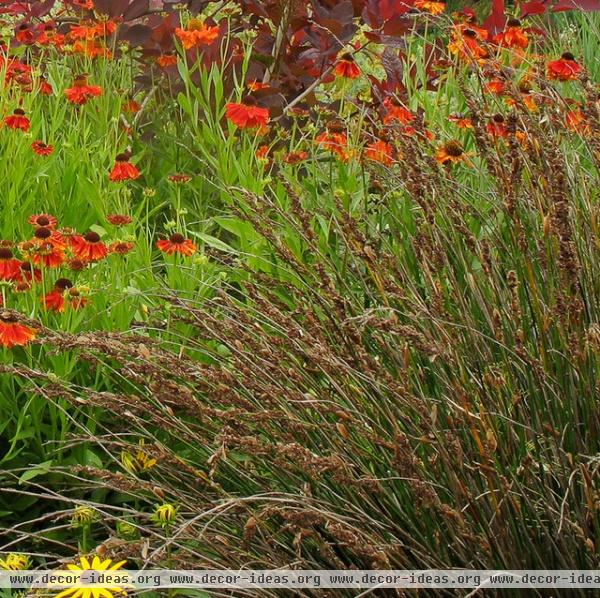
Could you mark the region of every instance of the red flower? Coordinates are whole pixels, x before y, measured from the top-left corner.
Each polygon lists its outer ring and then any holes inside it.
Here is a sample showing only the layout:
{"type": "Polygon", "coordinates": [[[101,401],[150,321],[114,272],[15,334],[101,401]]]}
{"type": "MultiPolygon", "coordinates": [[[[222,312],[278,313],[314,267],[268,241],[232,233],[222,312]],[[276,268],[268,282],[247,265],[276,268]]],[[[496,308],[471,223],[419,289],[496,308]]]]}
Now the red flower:
{"type": "Polygon", "coordinates": [[[19,323],[13,315],[8,312],[0,312],[0,346],[8,348],[12,348],[15,346],[22,346],[27,345],[30,341],[34,339],[36,335],[33,329],[19,323]]]}
{"type": "Polygon", "coordinates": [[[175,233],[167,239],[157,241],[157,248],[161,251],[169,255],[177,253],[187,256],[190,256],[196,252],[196,245],[189,239],[187,239],[179,233],[175,233]]]}
{"type": "Polygon", "coordinates": [[[15,35],[16,39],[21,43],[26,44],[33,44],[35,40],[35,35],[32,27],[27,23],[22,23],[16,28],[15,35]]]}
{"type": "Polygon", "coordinates": [[[176,173],[168,176],[169,181],[170,181],[177,184],[182,184],[186,183],[190,181],[192,177],[189,175],[181,173],[176,173]]]}
{"type": "Polygon", "coordinates": [[[177,64],[177,56],[173,54],[163,54],[156,59],[156,61],[161,67],[166,68],[177,64]]]}
{"type": "Polygon", "coordinates": [[[42,95],[53,95],[54,91],[52,87],[46,80],[42,78],[39,83],[39,90],[42,95]]]}
{"type": "Polygon", "coordinates": [[[517,19],[509,19],[507,23],[507,30],[496,35],[493,39],[494,42],[503,47],[526,49],[530,42],[527,32],[522,29],[521,22],[517,19]]]}
{"type": "Polygon", "coordinates": [[[547,66],[548,72],[548,77],[553,80],[568,81],[578,79],[584,68],[576,62],[574,57],[571,53],[567,52],[562,54],[561,58],[555,61],[550,62],[547,66]]]}
{"type": "Polygon", "coordinates": [[[35,268],[31,262],[25,261],[20,264],[20,277],[21,281],[30,282],[41,282],[42,277],[41,272],[38,268],[35,268]]]}
{"type": "Polygon", "coordinates": [[[33,215],[29,217],[28,222],[34,226],[48,228],[53,229],[57,224],[57,218],[49,214],[39,214],[37,215],[33,215]]]}
{"type": "Polygon", "coordinates": [[[112,224],[116,226],[123,226],[132,223],[132,219],[129,215],[115,214],[108,214],[107,217],[107,221],[112,224]]]}
{"type": "Polygon", "coordinates": [[[60,313],[64,311],[65,303],[64,294],[67,289],[71,289],[73,287],[73,283],[69,279],[61,278],[56,281],[53,290],[42,297],[42,303],[46,309],[60,313]]]}
{"type": "Polygon", "coordinates": [[[505,92],[506,86],[506,82],[501,79],[495,78],[486,83],[485,87],[485,91],[491,93],[495,95],[501,95],[505,92]]]}
{"type": "Polygon", "coordinates": [[[134,243],[130,242],[122,241],[116,241],[109,246],[109,253],[116,253],[121,255],[125,255],[134,249],[134,243]]]}
{"type": "Polygon", "coordinates": [[[269,120],[269,110],[252,104],[244,103],[228,103],[226,106],[226,117],[239,128],[250,128],[262,126],[266,126],[269,120]]]}
{"type": "Polygon", "coordinates": [[[102,88],[98,86],[89,86],[87,80],[87,75],[80,75],[74,79],[73,86],[65,90],[65,94],[69,102],[78,105],[85,105],[92,97],[98,97],[102,95],[102,88]]]}
{"type": "Polygon", "coordinates": [[[31,146],[33,151],[37,154],[41,156],[48,156],[52,154],[54,150],[53,146],[45,143],[41,141],[34,141],[31,146]]]}
{"type": "Polygon", "coordinates": [[[496,114],[491,118],[486,127],[487,131],[491,136],[496,137],[508,137],[509,132],[505,123],[504,117],[500,114],[496,114]]]}
{"type": "Polygon", "coordinates": [[[124,112],[126,112],[132,114],[136,114],[141,108],[141,104],[133,99],[129,99],[128,101],[124,103],[123,108],[124,112]]]}
{"type": "Polygon", "coordinates": [[[351,54],[346,53],[339,59],[337,63],[334,71],[336,75],[346,78],[351,79],[356,79],[361,75],[360,70],[351,54]]]}
{"type": "Polygon", "coordinates": [[[12,250],[8,247],[0,247],[0,280],[7,281],[13,281],[18,279],[20,274],[20,269],[21,263],[18,259],[14,258],[12,250]]]}
{"type": "Polygon", "coordinates": [[[16,109],[13,111],[13,115],[5,117],[4,122],[6,126],[12,129],[19,130],[26,132],[30,129],[30,123],[29,119],[25,115],[25,111],[21,109],[16,109]]]}
{"type": "Polygon", "coordinates": [[[115,182],[129,180],[134,180],[140,177],[141,174],[138,168],[129,162],[129,156],[126,154],[120,154],[116,156],[116,162],[109,176],[110,181],[115,182]]]}
{"type": "Polygon", "coordinates": [[[98,261],[104,258],[108,255],[108,249],[96,232],[90,231],[83,236],[75,235],[71,238],[71,247],[76,257],[88,262],[98,261]]]}

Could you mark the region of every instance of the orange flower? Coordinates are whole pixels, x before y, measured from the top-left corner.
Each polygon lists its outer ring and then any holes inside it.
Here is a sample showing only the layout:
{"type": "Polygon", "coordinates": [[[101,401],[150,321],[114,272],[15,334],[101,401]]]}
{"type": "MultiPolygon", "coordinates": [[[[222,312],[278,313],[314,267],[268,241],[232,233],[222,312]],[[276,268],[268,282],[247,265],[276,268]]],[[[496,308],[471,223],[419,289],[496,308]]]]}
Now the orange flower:
{"type": "Polygon", "coordinates": [[[19,130],[26,132],[30,129],[30,123],[29,119],[25,115],[25,111],[19,108],[14,110],[12,115],[4,118],[4,122],[6,126],[12,129],[19,130]]]}
{"type": "Polygon", "coordinates": [[[527,32],[522,29],[521,22],[517,19],[509,19],[507,23],[507,28],[505,31],[498,34],[493,38],[493,41],[500,46],[510,48],[515,48],[526,49],[530,42],[527,32]]]}
{"type": "Polygon", "coordinates": [[[470,62],[480,62],[488,58],[489,54],[487,49],[480,44],[487,39],[487,32],[478,28],[470,27],[464,27],[461,25],[456,25],[453,31],[453,38],[448,46],[448,50],[452,53],[470,62]]]}
{"type": "Polygon", "coordinates": [[[65,90],[65,94],[69,102],[70,102],[76,105],[85,105],[92,97],[98,97],[102,95],[102,88],[98,86],[92,86],[88,85],[87,75],[83,74],[78,76],[74,79],[73,86],[65,90]]]}
{"type": "Polygon", "coordinates": [[[12,348],[16,346],[24,346],[34,339],[36,335],[33,329],[19,323],[15,317],[8,312],[0,312],[0,346],[7,348],[12,348]]]}
{"type": "Polygon", "coordinates": [[[196,245],[189,239],[187,239],[179,233],[173,233],[168,239],[164,239],[157,241],[157,248],[162,252],[171,255],[178,253],[185,256],[192,256],[196,251],[196,245]]]}
{"type": "Polygon", "coordinates": [[[456,124],[458,128],[469,129],[473,128],[472,122],[470,118],[464,115],[460,114],[453,114],[449,115],[448,120],[456,124]]]}
{"type": "Polygon", "coordinates": [[[283,159],[285,163],[293,165],[303,161],[307,159],[309,155],[307,151],[301,150],[303,151],[294,151],[287,153],[283,159]]]}
{"type": "Polygon", "coordinates": [[[57,218],[49,214],[37,214],[29,217],[28,222],[30,224],[37,227],[41,227],[53,229],[57,224],[57,218]]]}
{"type": "Polygon", "coordinates": [[[156,59],[157,64],[164,68],[171,66],[177,65],[177,55],[173,54],[163,54],[156,59]]]}
{"type": "Polygon", "coordinates": [[[568,81],[578,79],[583,70],[583,69],[575,60],[574,56],[569,51],[562,54],[561,58],[555,61],[551,61],[547,66],[548,73],[548,77],[553,80],[568,81]]]}
{"type": "Polygon", "coordinates": [[[20,267],[21,263],[18,259],[14,258],[12,250],[8,247],[0,247],[0,280],[5,281],[13,281],[18,279],[20,275],[20,267]]]}
{"type": "Polygon", "coordinates": [[[45,143],[41,141],[34,141],[31,146],[33,151],[37,154],[41,156],[47,156],[52,154],[54,150],[53,146],[45,143]]]}
{"type": "Polygon", "coordinates": [[[141,108],[141,104],[135,100],[133,99],[128,99],[123,105],[123,111],[130,114],[136,114],[141,108]]]}
{"type": "Polygon", "coordinates": [[[255,154],[256,158],[260,160],[269,160],[269,153],[270,147],[267,145],[262,144],[264,145],[259,146],[256,151],[255,154]]]}
{"type": "MultiPolygon", "coordinates": [[[[228,103],[226,106],[226,117],[239,128],[250,128],[266,126],[269,121],[269,110],[266,108],[262,108],[251,103],[228,103]]],[[[246,102],[251,102],[251,98],[247,98],[246,102]]]]}
{"type": "Polygon", "coordinates": [[[445,10],[446,6],[444,2],[435,1],[429,0],[415,0],[414,5],[417,8],[422,11],[428,12],[434,15],[442,14],[445,10]]]}
{"type": "Polygon", "coordinates": [[[89,262],[99,261],[108,255],[108,249],[97,233],[93,231],[89,231],[84,236],[76,235],[72,236],[70,240],[72,250],[76,257],[84,261],[89,262]]]}
{"type": "Polygon", "coordinates": [[[334,70],[335,74],[341,77],[352,79],[356,79],[361,75],[360,70],[351,54],[345,53],[339,59],[334,70]]]}
{"type": "Polygon", "coordinates": [[[486,83],[485,87],[485,91],[499,96],[504,94],[506,87],[506,83],[503,79],[495,78],[486,83]]]}
{"type": "Polygon", "coordinates": [[[216,40],[219,35],[219,26],[209,27],[197,19],[191,19],[188,24],[187,29],[176,28],[175,33],[177,37],[181,40],[183,47],[187,50],[197,46],[210,45],[216,40]]]}
{"type": "Polygon", "coordinates": [[[32,243],[48,243],[59,249],[63,249],[67,246],[64,237],[60,232],[49,227],[37,227],[34,233],[34,238],[32,239],[32,243]]]}
{"type": "Polygon", "coordinates": [[[115,214],[108,214],[107,217],[107,221],[115,226],[123,226],[131,223],[132,219],[129,215],[115,214]]]}
{"type": "Polygon", "coordinates": [[[348,143],[346,134],[335,132],[324,132],[315,138],[316,143],[322,146],[326,149],[338,155],[342,161],[348,161],[349,155],[347,148],[348,143]]]}
{"type": "Polygon", "coordinates": [[[128,154],[123,153],[116,156],[116,162],[109,176],[109,180],[115,182],[129,180],[135,180],[141,176],[139,169],[134,165],[130,163],[128,154]]]}
{"type": "Polygon", "coordinates": [[[393,121],[397,121],[403,124],[408,124],[414,120],[415,116],[412,112],[405,107],[397,103],[390,98],[386,98],[383,103],[386,113],[383,120],[384,124],[388,124],[393,121]]]}
{"type": "Polygon", "coordinates": [[[365,157],[369,160],[379,162],[389,167],[394,161],[393,155],[394,151],[390,143],[380,139],[367,145],[365,152],[365,157]]]}
{"type": "Polygon", "coordinates": [[[588,136],[592,134],[592,128],[586,116],[582,110],[577,109],[575,110],[571,110],[565,114],[565,123],[567,128],[572,131],[578,133],[583,136],[588,136]]]}
{"type": "Polygon", "coordinates": [[[447,142],[439,148],[436,154],[436,161],[442,165],[457,163],[461,161],[468,161],[467,155],[459,142],[454,140],[452,140],[447,142]]]}
{"type": "Polygon", "coordinates": [[[264,89],[268,89],[271,87],[269,83],[265,83],[257,80],[253,80],[253,81],[248,82],[247,87],[249,91],[255,91],[264,89]]]}

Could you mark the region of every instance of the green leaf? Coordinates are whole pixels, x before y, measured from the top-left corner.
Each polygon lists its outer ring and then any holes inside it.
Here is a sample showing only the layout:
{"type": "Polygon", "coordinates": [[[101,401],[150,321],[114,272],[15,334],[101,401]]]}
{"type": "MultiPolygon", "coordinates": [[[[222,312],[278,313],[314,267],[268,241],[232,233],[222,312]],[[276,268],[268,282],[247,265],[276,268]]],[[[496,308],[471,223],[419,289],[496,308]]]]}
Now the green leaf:
{"type": "Polygon", "coordinates": [[[48,473],[53,462],[54,461],[50,460],[39,464],[39,465],[30,469],[22,474],[19,479],[19,483],[22,484],[33,479],[38,476],[48,473]]]}
{"type": "Polygon", "coordinates": [[[195,232],[191,232],[191,234],[202,240],[205,244],[218,250],[229,253],[237,253],[236,250],[229,245],[217,238],[207,234],[195,232]]]}

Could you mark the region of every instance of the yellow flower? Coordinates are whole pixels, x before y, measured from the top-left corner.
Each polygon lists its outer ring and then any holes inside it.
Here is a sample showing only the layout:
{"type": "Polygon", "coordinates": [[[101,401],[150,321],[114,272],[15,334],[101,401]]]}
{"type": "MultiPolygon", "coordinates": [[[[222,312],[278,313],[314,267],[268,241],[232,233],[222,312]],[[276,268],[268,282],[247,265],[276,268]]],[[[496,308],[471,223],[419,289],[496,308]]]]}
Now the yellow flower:
{"type": "Polygon", "coordinates": [[[76,528],[86,526],[100,519],[100,515],[97,511],[92,508],[84,506],[78,506],[73,513],[72,517],[71,522],[72,527],[76,528]]]}
{"type": "Polygon", "coordinates": [[[9,570],[27,570],[30,566],[30,560],[28,556],[23,554],[15,553],[11,553],[4,559],[0,559],[0,569],[9,570]]]}
{"type": "MultiPolygon", "coordinates": [[[[140,448],[135,456],[134,456],[124,450],[121,454],[121,461],[124,467],[131,473],[139,473],[151,469],[157,462],[156,458],[152,458],[140,448]]],[[[142,438],[139,442],[140,447],[144,447],[144,441],[142,438]]]]}
{"type": "MultiPolygon", "coordinates": [[[[124,594],[125,590],[121,587],[109,587],[105,588],[99,587],[86,587],[73,585],[75,586],[65,589],[55,596],[55,598],[64,598],[68,597],[77,598],[113,598],[117,594],[124,594]]],[[[91,561],[82,555],[79,565],[75,564],[67,564],[68,570],[76,573],[76,583],[78,582],[83,572],[98,571],[115,571],[122,568],[126,561],[120,561],[113,564],[112,559],[100,560],[102,559],[95,555],[91,561]]]]}
{"type": "Polygon", "coordinates": [[[169,503],[164,503],[164,504],[156,506],[153,514],[150,519],[157,524],[162,527],[166,527],[173,522],[174,522],[177,516],[177,508],[173,505],[169,503]]]}

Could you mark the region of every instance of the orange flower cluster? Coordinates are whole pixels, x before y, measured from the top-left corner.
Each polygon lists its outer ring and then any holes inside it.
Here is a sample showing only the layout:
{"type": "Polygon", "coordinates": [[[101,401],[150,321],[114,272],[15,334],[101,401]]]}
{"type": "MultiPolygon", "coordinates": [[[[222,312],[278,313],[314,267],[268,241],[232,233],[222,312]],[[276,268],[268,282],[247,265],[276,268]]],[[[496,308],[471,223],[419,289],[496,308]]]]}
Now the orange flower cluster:
{"type": "MultiPolygon", "coordinates": [[[[32,228],[31,237],[21,242],[0,240],[0,280],[3,290],[0,306],[14,298],[16,303],[20,294],[29,293],[39,298],[39,303],[46,312],[62,313],[67,309],[82,309],[88,302],[86,287],[76,285],[71,278],[92,268],[112,254],[125,255],[134,249],[133,242],[116,239],[107,244],[93,229],[81,235],[69,228],[59,227],[57,218],[50,214],[34,214],[27,219],[32,228]]],[[[10,348],[28,343],[35,335],[11,316],[4,319],[0,313],[0,346],[10,348]]],[[[107,222],[116,228],[131,224],[132,220],[128,215],[112,214],[107,217],[107,222]]]]}
{"type": "Polygon", "coordinates": [[[187,50],[198,47],[207,46],[213,43],[219,36],[220,31],[218,26],[208,26],[199,20],[191,19],[186,29],[176,28],[175,33],[177,37],[181,40],[183,47],[187,50]]]}

